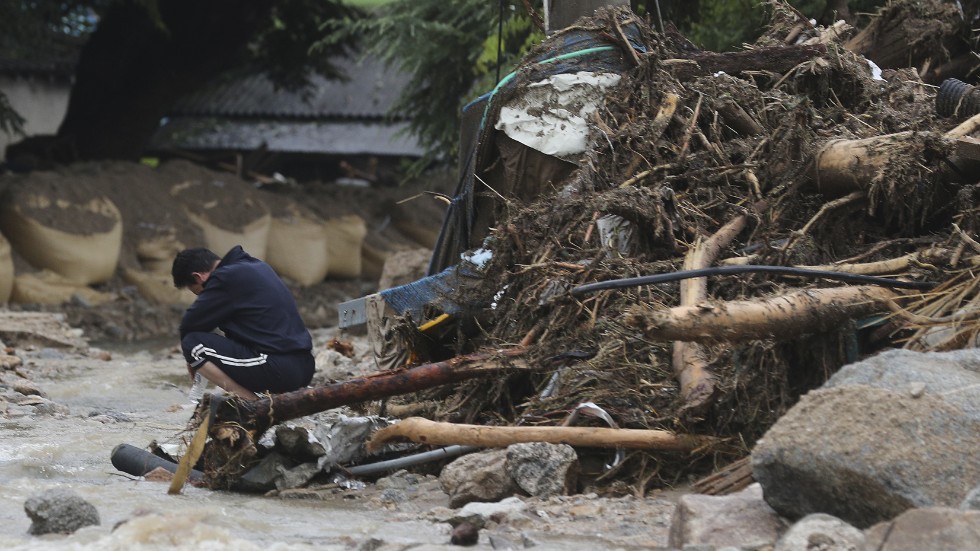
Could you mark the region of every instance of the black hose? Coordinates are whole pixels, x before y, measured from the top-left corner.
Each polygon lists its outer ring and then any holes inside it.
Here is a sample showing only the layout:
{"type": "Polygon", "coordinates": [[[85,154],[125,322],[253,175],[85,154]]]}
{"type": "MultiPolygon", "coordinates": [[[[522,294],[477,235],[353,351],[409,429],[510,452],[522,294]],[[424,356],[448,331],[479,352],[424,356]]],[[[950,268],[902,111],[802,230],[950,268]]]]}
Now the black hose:
{"type": "Polygon", "coordinates": [[[936,283],[902,281],[880,277],[795,267],[756,265],[737,265],[735,266],[723,266],[681,271],[597,282],[583,285],[571,289],[570,293],[575,296],[601,290],[632,287],[714,275],[722,275],[760,272],[796,276],[831,279],[853,283],[860,283],[897,288],[926,290],[935,287],[936,283]]]}

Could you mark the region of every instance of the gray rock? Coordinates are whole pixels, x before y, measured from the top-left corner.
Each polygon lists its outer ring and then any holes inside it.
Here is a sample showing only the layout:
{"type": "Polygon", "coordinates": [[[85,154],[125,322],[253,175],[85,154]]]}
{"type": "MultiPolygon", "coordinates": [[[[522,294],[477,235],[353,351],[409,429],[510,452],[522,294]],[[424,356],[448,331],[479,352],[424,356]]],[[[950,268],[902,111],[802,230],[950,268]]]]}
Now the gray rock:
{"type": "Polygon", "coordinates": [[[554,444],[542,442],[514,444],[507,448],[505,468],[508,474],[520,488],[532,496],[541,497],[548,497],[573,493],[576,487],[579,466],[577,455],[572,447],[565,444],[554,444]]]}
{"type": "Polygon", "coordinates": [[[295,462],[283,455],[274,451],[264,457],[242,475],[237,483],[237,488],[242,491],[251,492],[264,492],[276,489],[276,481],[281,478],[283,472],[287,471],[295,466],[295,462]]]}
{"type": "Polygon", "coordinates": [[[974,451],[980,448],[980,421],[964,414],[963,410],[932,392],[916,398],[907,393],[856,385],[847,385],[816,390],[806,395],[763,436],[752,452],[753,477],[763,486],[767,502],[781,515],[793,519],[819,512],[831,514],[859,528],[890,519],[909,508],[935,505],[958,506],[966,491],[980,476],[980,462],[975,460],[974,451]]]}
{"type": "Polygon", "coordinates": [[[311,438],[310,432],[305,427],[289,426],[282,425],[276,427],[275,436],[276,448],[285,455],[292,458],[297,461],[314,461],[325,453],[324,447],[315,438],[311,438]]]}
{"type": "Polygon", "coordinates": [[[969,492],[963,501],[960,505],[960,509],[967,510],[975,510],[980,511],[980,486],[978,486],[969,492]]]}
{"type": "Polygon", "coordinates": [[[472,502],[467,504],[447,521],[453,526],[466,522],[480,528],[484,527],[489,519],[504,518],[527,511],[527,504],[518,497],[510,497],[495,503],[472,502]]]}
{"type": "Polygon", "coordinates": [[[980,549],[980,512],[938,508],[910,509],[892,520],[875,525],[865,532],[866,537],[865,548],[877,551],[960,551],[980,549]]]}
{"type": "Polygon", "coordinates": [[[30,498],[24,504],[25,511],[32,521],[29,531],[31,535],[55,534],[70,534],[83,527],[100,524],[100,518],[97,508],[73,491],[65,489],[52,489],[30,498]]]}
{"type": "Polygon", "coordinates": [[[815,551],[819,550],[834,551],[860,551],[864,543],[864,535],[860,530],[833,516],[820,513],[816,513],[805,517],[789,528],[778,541],[775,547],[775,551],[815,551]]]}
{"type": "Polygon", "coordinates": [[[950,352],[926,353],[903,350],[888,350],[868,359],[844,366],[826,382],[825,387],[835,387],[849,385],[865,385],[907,394],[912,397],[928,395],[940,396],[947,402],[958,407],[969,417],[980,420],[980,349],[965,349],[950,352]]]}
{"type": "Polygon", "coordinates": [[[470,454],[459,458],[443,468],[439,478],[441,488],[450,498],[450,507],[457,508],[472,502],[494,502],[519,493],[519,488],[507,472],[505,466],[508,451],[502,449],[486,452],[470,454]]]}
{"type": "Polygon", "coordinates": [[[41,415],[52,415],[50,416],[66,415],[70,413],[68,406],[43,398],[37,397],[39,398],[34,398],[31,404],[35,409],[36,414],[41,415]]]}
{"type": "Polygon", "coordinates": [[[396,489],[401,490],[410,489],[415,489],[425,480],[425,476],[409,472],[406,470],[399,470],[387,476],[378,479],[375,483],[376,487],[380,489],[396,489]]]}
{"type": "Polygon", "coordinates": [[[764,501],[761,485],[753,484],[740,492],[724,496],[713,496],[698,494],[688,494],[679,498],[673,517],[669,537],[669,546],[686,549],[693,545],[750,547],[774,544],[786,527],[786,522],[764,501]]]}
{"type": "Polygon", "coordinates": [[[281,490],[296,488],[306,485],[311,480],[321,471],[315,463],[303,463],[292,468],[279,467],[279,475],[274,481],[276,489],[281,490]]]}

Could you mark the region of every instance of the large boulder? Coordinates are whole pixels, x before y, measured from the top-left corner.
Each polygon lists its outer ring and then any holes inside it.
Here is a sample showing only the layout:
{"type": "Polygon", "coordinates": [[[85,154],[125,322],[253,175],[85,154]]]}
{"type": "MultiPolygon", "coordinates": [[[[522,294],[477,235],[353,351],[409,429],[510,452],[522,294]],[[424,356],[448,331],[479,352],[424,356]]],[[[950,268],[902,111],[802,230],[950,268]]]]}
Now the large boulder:
{"type": "Polygon", "coordinates": [[[980,373],[976,372],[977,351],[962,351],[957,354],[931,354],[896,352],[844,368],[825,387],[807,394],[763,436],[752,453],[753,474],[764,490],[767,502],[782,515],[792,519],[819,512],[831,514],[861,528],[891,519],[909,508],[936,506],[957,507],[980,478],[980,464],[974,451],[980,448],[980,421],[975,404],[980,403],[980,373]]]}
{"type": "Polygon", "coordinates": [[[965,349],[948,352],[926,353],[895,349],[886,351],[865,360],[844,366],[826,382],[825,387],[835,387],[849,385],[865,385],[898,392],[927,393],[940,397],[945,401],[960,408],[971,418],[980,420],[980,391],[969,389],[980,381],[980,349],[965,349]]]}

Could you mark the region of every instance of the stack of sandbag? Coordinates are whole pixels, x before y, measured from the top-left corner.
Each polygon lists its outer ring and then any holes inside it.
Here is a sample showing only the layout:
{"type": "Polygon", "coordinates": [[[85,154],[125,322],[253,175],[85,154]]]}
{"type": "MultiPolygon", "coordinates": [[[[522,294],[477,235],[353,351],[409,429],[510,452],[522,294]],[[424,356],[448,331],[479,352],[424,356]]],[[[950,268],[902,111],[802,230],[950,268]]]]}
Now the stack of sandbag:
{"type": "Polygon", "coordinates": [[[74,287],[81,293],[89,285],[108,281],[113,276],[118,262],[122,240],[123,224],[119,210],[109,198],[84,181],[73,182],[69,186],[60,175],[48,172],[37,172],[10,183],[4,191],[2,208],[0,208],[0,227],[14,251],[34,268],[50,272],[42,278],[26,274],[14,277],[12,299],[17,302],[53,303],[54,297],[41,301],[34,298],[63,296],[66,289],[74,287]],[[54,286],[48,296],[44,288],[49,285],[54,286]]]}
{"type": "Polygon", "coordinates": [[[189,244],[203,245],[203,238],[199,229],[189,222],[181,206],[170,194],[171,184],[182,179],[182,175],[169,173],[165,168],[157,169],[139,163],[117,162],[105,162],[96,164],[72,166],[74,178],[87,177],[112,199],[121,212],[125,230],[118,272],[126,283],[135,287],[142,297],[155,304],[186,305],[193,301],[194,295],[188,291],[175,289],[170,273],[174,257],[189,244]]]}
{"type": "Polygon", "coordinates": [[[314,285],[324,280],[330,267],[330,257],[328,253],[328,242],[327,227],[323,220],[311,210],[298,202],[286,196],[273,193],[264,193],[262,198],[272,214],[268,238],[266,260],[276,271],[279,275],[303,286],[314,285]]]}
{"type": "Polygon", "coordinates": [[[329,265],[328,276],[338,278],[357,278],[362,276],[362,247],[367,231],[367,226],[363,218],[355,214],[351,214],[329,219],[325,221],[327,240],[327,255],[329,259],[329,265]]]}
{"type": "Polygon", "coordinates": [[[0,233],[0,303],[5,303],[9,301],[14,284],[14,279],[15,273],[11,247],[8,240],[0,233]]]}
{"type": "Polygon", "coordinates": [[[264,204],[255,197],[255,190],[240,180],[230,179],[188,180],[171,186],[171,194],[183,208],[187,216],[203,233],[205,246],[221,256],[236,245],[241,245],[245,251],[255,257],[265,259],[271,220],[270,213],[264,204]]]}

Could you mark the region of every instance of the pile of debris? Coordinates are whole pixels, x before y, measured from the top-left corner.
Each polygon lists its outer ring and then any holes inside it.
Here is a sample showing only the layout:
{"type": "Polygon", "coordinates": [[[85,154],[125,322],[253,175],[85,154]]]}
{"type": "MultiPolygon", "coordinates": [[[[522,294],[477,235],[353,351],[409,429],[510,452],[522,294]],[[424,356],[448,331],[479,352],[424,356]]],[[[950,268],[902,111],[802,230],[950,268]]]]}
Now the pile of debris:
{"type": "MultiPolygon", "coordinates": [[[[387,333],[410,360],[397,371],[248,403],[232,400],[202,403],[198,419],[209,418],[211,440],[204,452],[205,477],[213,487],[228,486],[260,456],[255,440],[273,424],[342,405],[361,404],[364,412],[390,416],[396,410],[438,421],[522,429],[545,441],[541,428],[569,428],[570,412],[594,412],[581,428],[641,431],[649,445],[609,444],[629,449],[611,468],[597,439],[579,443],[586,489],[639,494],[697,476],[747,456],[755,442],[805,393],[821,385],[843,365],[887,348],[937,351],[979,346],[976,220],[980,194],[975,140],[969,137],[980,121],[953,110],[951,119],[936,115],[937,91],[912,70],[883,70],[843,45],[856,32],[843,25],[818,29],[785,3],[773,1],[774,15],[767,33],[747,50],[727,55],[701,51],[672,28],[659,33],[626,9],[606,9],[551,37],[468,113],[478,128],[429,273],[449,283],[436,308],[392,307],[387,333]],[[577,123],[587,138],[572,144],[577,123]]],[[[467,427],[402,421],[393,436],[436,445],[439,430],[453,431],[464,445],[467,427]]]]}

